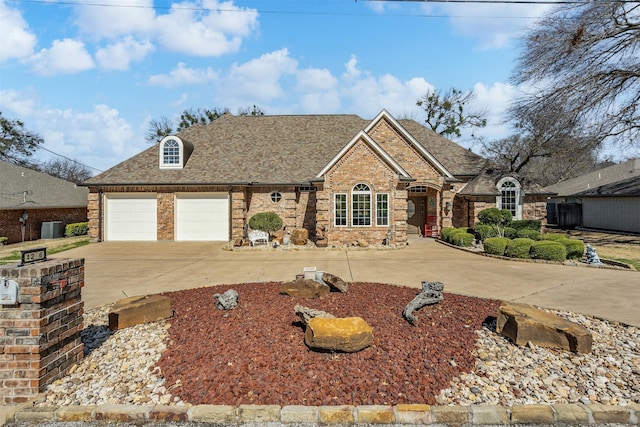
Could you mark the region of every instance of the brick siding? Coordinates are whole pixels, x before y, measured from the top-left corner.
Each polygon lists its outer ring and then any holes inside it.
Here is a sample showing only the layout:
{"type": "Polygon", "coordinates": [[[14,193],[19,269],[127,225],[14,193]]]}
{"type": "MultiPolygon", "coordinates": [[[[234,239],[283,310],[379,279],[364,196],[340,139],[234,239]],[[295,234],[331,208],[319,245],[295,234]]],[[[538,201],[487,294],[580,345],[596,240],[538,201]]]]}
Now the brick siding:
{"type": "Polygon", "coordinates": [[[77,208],[34,209],[18,210],[4,210],[0,211],[0,237],[8,237],[8,244],[22,242],[22,237],[21,224],[19,220],[24,211],[29,215],[26,223],[24,239],[26,241],[37,240],[41,238],[41,228],[43,222],[56,221],[62,221],[63,230],[67,224],[87,221],[87,208],[81,207],[77,208]]]}

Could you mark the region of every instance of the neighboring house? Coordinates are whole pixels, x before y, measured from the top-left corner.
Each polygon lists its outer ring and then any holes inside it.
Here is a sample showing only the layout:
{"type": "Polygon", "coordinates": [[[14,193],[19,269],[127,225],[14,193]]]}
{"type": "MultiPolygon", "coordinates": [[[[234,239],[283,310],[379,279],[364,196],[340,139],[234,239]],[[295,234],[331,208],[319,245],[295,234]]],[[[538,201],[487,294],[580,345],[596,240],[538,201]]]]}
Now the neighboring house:
{"type": "Polygon", "coordinates": [[[8,238],[8,243],[13,243],[30,240],[36,240],[42,238],[41,233],[44,229],[46,238],[57,237],[67,224],[87,221],[88,190],[70,182],[39,172],[0,160],[0,235],[8,238]]]}
{"type": "Polygon", "coordinates": [[[192,126],[177,135],[164,138],[160,143],[83,183],[89,190],[89,234],[93,240],[235,240],[245,237],[249,220],[256,212],[275,211],[282,217],[287,231],[299,228],[307,229],[311,238],[321,244],[350,244],[362,238],[372,244],[405,245],[408,234],[433,235],[443,227],[473,225],[481,208],[492,206],[511,209],[517,218],[544,219],[546,194],[538,187],[498,173],[487,166],[487,160],[429,130],[413,120],[397,120],[384,110],[371,121],[352,115],[260,116],[235,116],[227,114],[209,124],[192,126]]]}
{"type": "Polygon", "coordinates": [[[548,200],[548,222],[565,227],[580,227],[635,233],[640,233],[640,158],[637,158],[549,186],[545,189],[558,194],[548,200]]]}

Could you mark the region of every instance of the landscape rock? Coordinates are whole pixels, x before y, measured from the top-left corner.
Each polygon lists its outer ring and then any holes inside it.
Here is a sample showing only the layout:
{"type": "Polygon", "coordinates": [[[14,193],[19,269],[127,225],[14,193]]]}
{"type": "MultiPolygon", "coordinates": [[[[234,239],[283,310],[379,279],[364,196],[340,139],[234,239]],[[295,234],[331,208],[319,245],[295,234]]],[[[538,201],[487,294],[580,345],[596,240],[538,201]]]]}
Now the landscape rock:
{"type": "Polygon", "coordinates": [[[309,238],[308,231],[307,229],[294,229],[291,234],[291,241],[294,245],[303,246],[307,244],[309,238]]]}
{"type": "Polygon", "coordinates": [[[368,325],[365,320],[359,317],[337,318],[326,318],[316,317],[309,320],[305,333],[305,344],[310,348],[314,350],[329,351],[356,352],[368,347],[373,344],[373,335],[371,326],[368,325]]]}
{"type": "Polygon", "coordinates": [[[332,288],[340,292],[344,293],[348,292],[348,284],[343,280],[340,277],[324,272],[321,277],[322,281],[332,288]]]}
{"type": "Polygon", "coordinates": [[[109,330],[118,330],[132,326],[168,318],[173,316],[173,311],[169,297],[158,295],[152,295],[148,296],[136,296],[119,300],[112,307],[108,317],[109,330]]]}
{"type": "Polygon", "coordinates": [[[330,293],[330,287],[327,285],[311,279],[297,278],[296,280],[287,282],[282,282],[279,287],[279,293],[288,295],[293,297],[306,298],[310,299],[319,297],[330,293]]]}
{"type": "Polygon", "coordinates": [[[558,316],[526,304],[510,303],[505,303],[498,308],[496,331],[509,338],[518,345],[526,345],[530,342],[534,345],[545,347],[558,348],[579,353],[591,353],[593,339],[591,332],[586,328],[576,323],[569,321],[558,316]]]}
{"type": "Polygon", "coordinates": [[[296,304],[294,307],[294,311],[302,320],[305,325],[309,323],[310,320],[317,317],[326,318],[335,318],[335,316],[321,310],[314,309],[306,307],[296,304]]]}
{"type": "Polygon", "coordinates": [[[422,291],[407,305],[403,311],[403,317],[412,324],[415,322],[414,312],[427,305],[432,305],[440,302],[444,298],[442,293],[444,286],[441,282],[437,282],[421,281],[422,291]]]}
{"type": "Polygon", "coordinates": [[[217,299],[215,304],[218,309],[225,310],[229,310],[235,308],[238,304],[238,292],[232,289],[230,289],[221,294],[216,293],[212,296],[217,299]]]}

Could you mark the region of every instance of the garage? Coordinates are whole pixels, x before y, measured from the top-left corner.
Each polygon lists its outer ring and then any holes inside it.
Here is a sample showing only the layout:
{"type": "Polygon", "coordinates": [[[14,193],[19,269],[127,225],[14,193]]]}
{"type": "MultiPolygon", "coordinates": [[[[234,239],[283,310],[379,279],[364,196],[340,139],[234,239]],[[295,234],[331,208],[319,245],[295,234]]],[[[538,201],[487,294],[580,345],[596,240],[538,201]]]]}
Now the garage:
{"type": "Polygon", "coordinates": [[[109,241],[153,241],[157,240],[157,202],[155,193],[137,193],[117,194],[113,193],[105,195],[105,239],[109,241]]]}
{"type": "Polygon", "coordinates": [[[228,193],[181,193],[176,195],[175,212],[175,240],[186,241],[194,241],[198,240],[211,241],[229,241],[229,225],[228,221],[229,213],[228,193]]]}

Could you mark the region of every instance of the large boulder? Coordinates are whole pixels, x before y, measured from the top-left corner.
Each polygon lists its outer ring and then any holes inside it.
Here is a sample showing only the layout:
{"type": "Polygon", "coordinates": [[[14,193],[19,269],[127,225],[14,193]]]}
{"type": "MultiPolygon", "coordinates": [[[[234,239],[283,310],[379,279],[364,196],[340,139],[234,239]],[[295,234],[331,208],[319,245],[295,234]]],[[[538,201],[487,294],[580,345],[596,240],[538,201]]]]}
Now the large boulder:
{"type": "Polygon", "coordinates": [[[119,330],[128,327],[168,318],[173,316],[173,311],[169,297],[158,295],[152,295],[148,296],[136,296],[118,300],[112,307],[108,316],[108,324],[110,330],[119,330]]]}
{"type": "Polygon", "coordinates": [[[279,287],[279,293],[288,295],[293,297],[306,298],[315,298],[326,295],[330,293],[330,287],[323,283],[318,282],[312,279],[307,279],[299,278],[294,281],[282,282],[279,287]]]}
{"type": "Polygon", "coordinates": [[[310,319],[306,327],[305,336],[305,344],[313,350],[328,351],[356,352],[370,346],[373,342],[372,328],[361,317],[333,318],[314,317],[310,319]]]}
{"type": "Polygon", "coordinates": [[[529,342],[539,346],[557,348],[580,353],[590,353],[592,346],[592,335],[588,329],[574,322],[569,321],[558,316],[544,311],[530,305],[514,303],[505,303],[498,308],[496,331],[509,338],[518,345],[525,345],[529,342]]]}
{"type": "Polygon", "coordinates": [[[343,280],[339,277],[329,273],[324,272],[321,276],[321,280],[332,288],[340,292],[345,293],[348,291],[349,285],[343,280]]]}
{"type": "Polygon", "coordinates": [[[307,244],[309,236],[308,234],[308,230],[303,228],[299,229],[295,229],[292,231],[291,238],[291,242],[295,245],[303,246],[307,244]]]}

